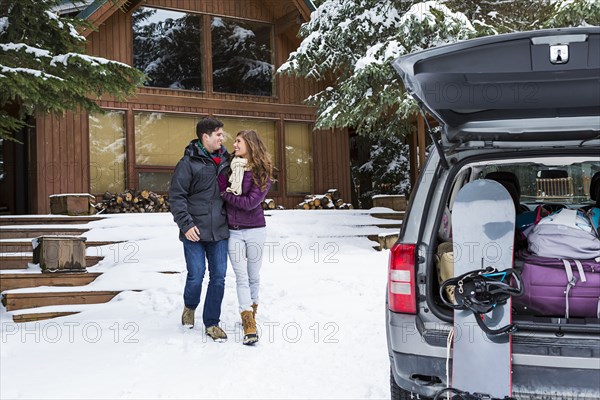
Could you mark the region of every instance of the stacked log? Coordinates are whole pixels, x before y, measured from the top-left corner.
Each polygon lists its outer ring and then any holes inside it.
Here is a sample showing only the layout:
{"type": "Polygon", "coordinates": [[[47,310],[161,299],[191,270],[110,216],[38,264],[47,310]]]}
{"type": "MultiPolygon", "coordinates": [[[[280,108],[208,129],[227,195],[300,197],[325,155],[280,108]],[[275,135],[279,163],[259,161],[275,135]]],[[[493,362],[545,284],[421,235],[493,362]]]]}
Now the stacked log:
{"type": "Polygon", "coordinates": [[[298,209],[312,210],[315,209],[354,209],[353,205],[351,203],[347,203],[342,199],[338,190],[336,189],[330,189],[324,194],[316,195],[314,194],[306,195],[304,200],[295,207],[298,209]]]}
{"type": "Polygon", "coordinates": [[[138,190],[128,190],[122,193],[114,194],[107,192],[103,195],[102,200],[95,205],[96,210],[100,213],[126,213],[167,212],[170,210],[169,205],[168,195],[162,195],[146,190],[136,191],[138,190]]]}
{"type": "Polygon", "coordinates": [[[261,204],[264,211],[265,210],[270,210],[277,209],[281,209],[279,205],[278,207],[273,199],[266,198],[268,199],[264,199],[261,204]]]}

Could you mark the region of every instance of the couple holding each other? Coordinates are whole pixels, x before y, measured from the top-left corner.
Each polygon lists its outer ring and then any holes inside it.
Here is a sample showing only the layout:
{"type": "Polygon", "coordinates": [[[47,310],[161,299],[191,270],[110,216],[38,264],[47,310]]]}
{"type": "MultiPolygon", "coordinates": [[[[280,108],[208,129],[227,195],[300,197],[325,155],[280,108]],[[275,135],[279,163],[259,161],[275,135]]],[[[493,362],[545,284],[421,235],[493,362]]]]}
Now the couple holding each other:
{"type": "Polygon", "coordinates": [[[195,310],[200,302],[202,284],[208,259],[209,282],[202,316],[207,335],[216,341],[225,341],[228,335],[219,327],[221,307],[224,291],[228,254],[236,276],[236,287],[244,334],[243,344],[251,345],[258,341],[255,318],[259,297],[260,270],[266,233],[264,213],[261,204],[268,192],[273,178],[273,164],[265,146],[254,130],[242,130],[237,135],[233,146],[234,154],[232,158],[223,145],[223,122],[212,118],[205,118],[196,125],[197,140],[193,140],[186,148],[183,158],[178,162],[172,177],[169,195],[171,212],[179,228],[188,272],[184,292],[184,309],[181,324],[192,329],[195,321],[195,310]]]}

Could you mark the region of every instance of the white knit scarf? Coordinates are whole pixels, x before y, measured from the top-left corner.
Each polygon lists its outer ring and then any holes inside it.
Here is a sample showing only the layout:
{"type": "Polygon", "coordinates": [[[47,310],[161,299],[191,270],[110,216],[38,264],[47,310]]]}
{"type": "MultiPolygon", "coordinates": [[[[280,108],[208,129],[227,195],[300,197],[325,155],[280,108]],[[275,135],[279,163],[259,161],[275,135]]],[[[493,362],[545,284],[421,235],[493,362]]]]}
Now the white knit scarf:
{"type": "Polygon", "coordinates": [[[244,158],[240,157],[235,157],[231,162],[231,168],[232,172],[229,181],[231,185],[226,190],[231,193],[238,196],[242,194],[242,183],[244,175],[244,171],[249,170],[246,168],[248,160],[244,158]]]}

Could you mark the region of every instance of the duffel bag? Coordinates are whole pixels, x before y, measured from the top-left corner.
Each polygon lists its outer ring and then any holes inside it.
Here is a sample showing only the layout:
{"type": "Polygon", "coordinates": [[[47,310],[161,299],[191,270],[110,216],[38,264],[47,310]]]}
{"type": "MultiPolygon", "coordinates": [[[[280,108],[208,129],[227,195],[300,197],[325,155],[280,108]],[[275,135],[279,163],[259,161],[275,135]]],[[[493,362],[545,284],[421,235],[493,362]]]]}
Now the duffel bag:
{"type": "Polygon", "coordinates": [[[566,209],[562,209],[552,214],[543,218],[527,233],[528,247],[530,252],[536,255],[553,258],[588,259],[593,259],[600,256],[600,240],[596,235],[591,223],[587,216],[581,211],[566,209]]]}
{"type": "MultiPolygon", "coordinates": [[[[435,258],[438,277],[438,281],[440,285],[447,280],[454,277],[454,263],[453,242],[449,241],[450,242],[443,242],[438,246],[435,258]]],[[[445,287],[445,292],[447,299],[450,303],[454,303],[454,286],[449,285],[445,287]]]]}
{"type": "Polygon", "coordinates": [[[523,282],[524,292],[522,296],[513,298],[513,304],[516,310],[543,316],[600,318],[600,259],[587,260],[559,259],[537,256],[522,250],[517,257],[523,261],[523,268],[521,274],[523,282]]]}

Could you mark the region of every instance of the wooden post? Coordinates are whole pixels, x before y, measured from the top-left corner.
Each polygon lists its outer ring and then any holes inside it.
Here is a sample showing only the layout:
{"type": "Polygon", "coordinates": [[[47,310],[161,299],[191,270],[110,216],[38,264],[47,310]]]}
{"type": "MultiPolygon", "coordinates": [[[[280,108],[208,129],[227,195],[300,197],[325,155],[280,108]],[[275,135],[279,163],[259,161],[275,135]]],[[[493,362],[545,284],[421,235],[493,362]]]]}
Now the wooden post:
{"type": "Polygon", "coordinates": [[[90,202],[96,198],[88,193],[81,193],[79,194],[59,194],[49,195],[51,214],[64,214],[77,216],[78,215],[90,215],[90,202]]]}
{"type": "Polygon", "coordinates": [[[376,195],[372,197],[373,207],[384,207],[389,208],[396,211],[406,211],[407,203],[406,199],[404,195],[376,195]]]}
{"type": "Polygon", "coordinates": [[[33,252],[33,263],[39,263],[43,272],[81,272],[86,270],[85,254],[86,252],[85,237],[63,236],[43,236],[32,240],[33,252]]]}
{"type": "Polygon", "coordinates": [[[410,177],[411,187],[415,186],[419,170],[417,156],[417,136],[416,132],[412,132],[409,137],[409,147],[410,177]]]}
{"type": "Polygon", "coordinates": [[[425,162],[426,152],[426,142],[425,127],[425,123],[424,118],[422,114],[418,114],[417,120],[418,122],[417,133],[417,137],[419,156],[419,172],[423,166],[425,162]]]}

